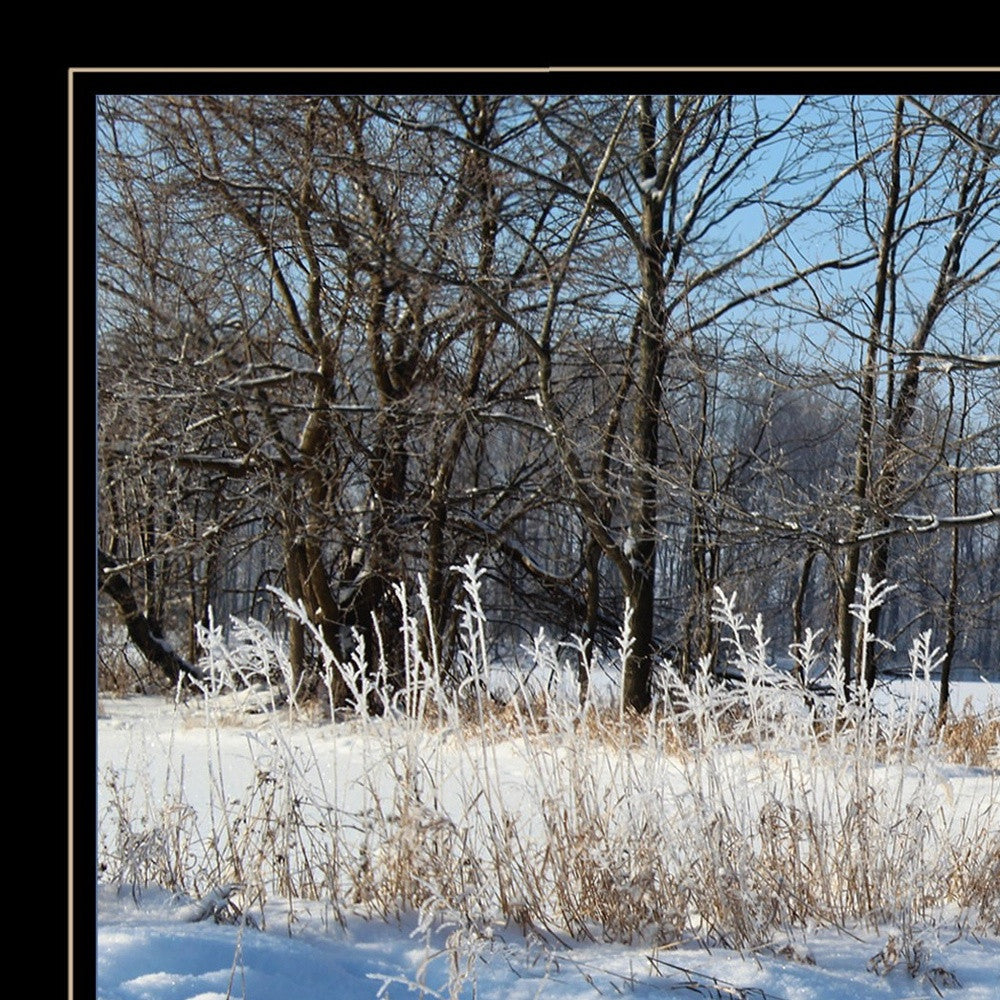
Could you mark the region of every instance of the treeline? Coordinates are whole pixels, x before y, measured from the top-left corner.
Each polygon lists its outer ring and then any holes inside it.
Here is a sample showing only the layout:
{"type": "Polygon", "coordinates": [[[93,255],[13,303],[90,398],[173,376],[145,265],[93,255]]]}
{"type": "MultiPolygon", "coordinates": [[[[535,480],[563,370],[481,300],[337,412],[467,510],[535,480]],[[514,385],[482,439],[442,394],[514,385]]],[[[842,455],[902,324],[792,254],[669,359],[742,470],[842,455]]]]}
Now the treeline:
{"type": "Polygon", "coordinates": [[[312,630],[283,616],[268,587],[284,588],[335,652],[358,630],[371,654],[401,667],[397,589],[425,582],[432,640],[453,672],[461,578],[452,568],[480,552],[495,635],[519,644],[541,625],[611,648],[627,614],[632,641],[622,681],[627,705],[647,708],[661,655],[690,669],[719,645],[710,611],[716,587],[738,591],[784,642],[815,629],[840,659],[849,689],[874,682],[880,657],[860,654],[852,608],[864,573],[899,584],[873,628],[890,645],[933,627],[949,655],[987,667],[1000,659],[1000,100],[991,97],[477,96],[111,96],[98,100],[98,333],[99,543],[103,567],[128,586],[155,635],[171,635],[187,662],[197,662],[196,623],[252,614],[286,630],[293,666],[307,677],[317,664],[312,630]]]}

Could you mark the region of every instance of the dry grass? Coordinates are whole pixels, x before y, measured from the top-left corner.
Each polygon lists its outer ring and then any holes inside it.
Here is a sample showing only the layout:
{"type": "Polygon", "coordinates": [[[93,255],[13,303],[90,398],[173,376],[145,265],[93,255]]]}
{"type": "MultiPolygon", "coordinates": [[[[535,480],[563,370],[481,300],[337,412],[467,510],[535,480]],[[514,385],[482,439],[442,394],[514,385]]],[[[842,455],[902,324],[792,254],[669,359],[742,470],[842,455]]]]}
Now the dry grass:
{"type": "Polygon", "coordinates": [[[958,715],[950,715],[940,731],[940,746],[947,759],[953,762],[974,767],[1000,769],[1000,715],[984,716],[977,712],[971,702],[967,701],[958,715]]]}
{"type": "MultiPolygon", "coordinates": [[[[473,605],[465,641],[473,683],[447,692],[433,683],[433,664],[419,663],[410,676],[421,680],[398,701],[408,711],[338,723],[357,746],[349,773],[323,784],[321,761],[291,749],[286,722],[300,710],[293,697],[252,725],[270,727],[254,762],[254,778],[245,790],[223,787],[221,760],[209,810],[192,808],[180,777],[154,792],[137,776],[128,782],[113,769],[106,774],[100,834],[102,877],[122,885],[157,885],[198,895],[223,882],[241,884],[240,906],[261,911],[268,900],[322,900],[335,920],[356,912],[386,920],[411,912],[478,934],[503,923],[545,939],[570,937],[668,944],[690,936],[739,948],[758,948],[811,926],[913,927],[947,918],[972,931],[1000,932],[1000,795],[974,804],[952,800],[944,767],[995,761],[999,719],[977,718],[968,706],[940,732],[915,700],[887,712],[833,705],[827,714],[807,709],[800,690],[786,679],[753,673],[763,662],[738,617],[728,618],[748,683],[732,691],[697,680],[672,706],[639,718],[593,701],[583,706],[549,691],[516,688],[499,702],[485,694],[486,658],[473,605]]],[[[233,709],[221,685],[202,694],[210,733],[233,709]]],[[[254,663],[283,654],[254,633],[254,663]]],[[[240,660],[237,649],[225,653],[230,680],[240,660]]],[[[536,674],[550,677],[559,665],[546,659],[536,674]]],[[[914,664],[929,670],[928,648],[914,664]]],[[[538,658],[555,657],[555,650],[537,649],[538,658]]],[[[354,678],[362,704],[364,678],[354,678]]]]}
{"type": "Polygon", "coordinates": [[[98,646],[97,673],[97,686],[99,691],[105,694],[116,696],[125,696],[130,694],[161,693],[169,689],[169,685],[154,673],[136,650],[124,642],[102,638],[98,646]]]}

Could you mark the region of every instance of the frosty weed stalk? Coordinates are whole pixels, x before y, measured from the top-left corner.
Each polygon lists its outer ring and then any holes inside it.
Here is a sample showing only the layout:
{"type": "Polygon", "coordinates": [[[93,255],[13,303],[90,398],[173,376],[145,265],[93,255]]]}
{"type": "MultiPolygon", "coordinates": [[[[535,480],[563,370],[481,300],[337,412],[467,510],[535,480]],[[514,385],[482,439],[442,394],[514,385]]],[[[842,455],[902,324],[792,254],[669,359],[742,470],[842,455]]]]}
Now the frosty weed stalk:
{"type": "MultiPolygon", "coordinates": [[[[377,690],[388,710],[379,718],[361,712],[336,724],[309,719],[288,684],[287,654],[279,640],[253,625],[214,637],[199,709],[213,776],[209,803],[191,803],[176,764],[167,785],[153,794],[144,775],[106,770],[100,860],[106,880],[195,892],[221,882],[242,884],[262,914],[268,901],[283,900],[289,922],[298,906],[319,900],[338,921],[353,913],[391,921],[416,912],[426,926],[448,925],[474,936],[504,925],[547,939],[571,937],[664,944],[691,937],[754,949],[814,925],[879,929],[952,919],[965,929],[1000,933],[1000,819],[995,770],[989,795],[971,802],[947,765],[950,754],[969,755],[997,729],[997,718],[960,717],[939,732],[919,693],[938,657],[927,635],[911,649],[912,682],[903,702],[844,704],[807,696],[800,676],[775,666],[761,620],[745,620],[731,598],[718,594],[714,615],[724,635],[728,684],[719,684],[706,662],[687,684],[662,665],[663,696],[646,716],[636,718],[592,684],[582,704],[574,688],[576,652],[538,637],[528,649],[534,669],[499,681],[478,596],[479,566],[467,563],[461,637],[465,680],[443,684],[433,645],[420,640],[431,618],[420,588],[413,606],[400,588],[406,655],[403,691],[377,690]],[[263,703],[287,707],[260,715],[246,736],[253,777],[238,784],[221,748],[234,688],[264,679],[263,703]],[[338,756],[337,740],[350,738],[352,752],[338,756]]],[[[326,649],[325,669],[342,671],[360,707],[389,671],[384,663],[373,678],[356,646],[342,663],[326,649]]],[[[796,652],[814,669],[819,656],[812,645],[796,652]]]]}

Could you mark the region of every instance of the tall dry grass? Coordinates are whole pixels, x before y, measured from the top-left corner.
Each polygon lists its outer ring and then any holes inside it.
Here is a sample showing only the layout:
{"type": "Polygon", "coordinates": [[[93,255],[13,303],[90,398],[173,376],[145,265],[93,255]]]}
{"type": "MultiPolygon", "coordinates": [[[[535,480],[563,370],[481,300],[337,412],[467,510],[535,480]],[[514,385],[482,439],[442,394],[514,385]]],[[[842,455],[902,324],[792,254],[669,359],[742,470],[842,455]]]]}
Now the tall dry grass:
{"type": "MultiPolygon", "coordinates": [[[[179,765],[160,786],[109,765],[103,776],[99,861],[102,879],[138,890],[152,884],[199,896],[220,885],[239,885],[236,905],[262,920],[267,906],[281,899],[290,922],[299,906],[318,901],[333,921],[357,914],[390,921],[416,912],[425,926],[454,926],[458,934],[489,936],[504,925],[544,940],[581,939],[669,944],[691,936],[741,949],[757,948],[816,926],[904,929],[944,921],[975,932],[1000,933],[1000,784],[995,755],[999,719],[964,713],[940,730],[915,681],[903,701],[845,703],[808,693],[791,673],[775,668],[761,621],[744,620],[733,601],[720,595],[715,612],[725,634],[728,673],[742,679],[721,685],[706,663],[689,684],[664,665],[658,678],[662,695],[646,717],[631,716],[596,683],[582,705],[567,679],[576,673],[574,652],[538,637],[530,649],[535,685],[512,673],[502,684],[489,654],[479,592],[480,570],[474,561],[466,565],[461,650],[467,677],[460,685],[442,685],[433,645],[420,641],[420,627],[430,620],[425,593],[419,589],[411,607],[403,591],[406,683],[384,716],[308,723],[282,644],[258,624],[236,623],[227,641],[216,628],[205,631],[209,677],[196,697],[214,777],[208,804],[193,805],[179,765]],[[253,778],[244,788],[229,787],[219,736],[230,720],[234,693],[246,700],[252,691],[268,736],[252,740],[253,778]],[[352,744],[350,759],[337,757],[334,741],[301,739],[327,726],[352,744]]],[[[326,677],[341,670],[362,707],[380,680],[366,675],[360,637],[345,664],[326,651],[326,677]]],[[[926,635],[910,650],[914,679],[926,681],[939,656],[926,635]]],[[[815,635],[793,653],[809,677],[822,667],[815,635]]],[[[862,624],[880,590],[869,587],[856,610],[862,624]]]]}

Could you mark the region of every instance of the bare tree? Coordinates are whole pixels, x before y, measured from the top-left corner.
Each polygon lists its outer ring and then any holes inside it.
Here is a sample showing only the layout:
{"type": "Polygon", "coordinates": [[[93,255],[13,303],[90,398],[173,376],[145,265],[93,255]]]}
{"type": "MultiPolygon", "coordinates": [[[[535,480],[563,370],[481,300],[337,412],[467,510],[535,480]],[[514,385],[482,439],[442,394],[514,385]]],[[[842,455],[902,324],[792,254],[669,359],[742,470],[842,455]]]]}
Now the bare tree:
{"type": "Polygon", "coordinates": [[[314,681],[313,628],[336,653],[354,628],[397,684],[402,666],[399,598],[423,576],[431,614],[424,643],[438,642],[446,672],[457,621],[455,564],[484,551],[490,607],[509,633],[553,617],[594,646],[609,642],[627,608],[630,643],[621,688],[623,706],[642,712],[652,702],[656,659],[666,653],[689,667],[717,653],[710,609],[716,586],[743,587],[789,618],[791,639],[828,609],[849,677],[858,657],[850,609],[861,573],[912,575],[909,615],[943,614],[955,641],[981,592],[980,622],[995,621],[996,601],[961,568],[996,552],[986,468],[996,423],[977,381],[990,378],[997,275],[996,101],[900,97],[888,115],[879,99],[733,97],[729,95],[605,96],[184,96],[102,98],[99,135],[101,547],[156,634],[186,631],[188,663],[197,661],[196,627],[220,601],[258,608],[267,584],[280,584],[303,610],[285,621],[294,669],[304,685],[314,681]],[[947,534],[955,576],[928,571],[947,534]]]}
{"type": "MultiPolygon", "coordinates": [[[[107,104],[105,161],[121,167],[124,156],[109,137],[124,130],[142,152],[141,176],[106,192],[105,323],[126,307],[157,322],[142,335],[160,341],[184,418],[159,435],[157,449],[142,451],[140,462],[225,481],[225,491],[250,494],[281,554],[281,581],[335,652],[347,627],[364,633],[370,655],[389,664],[390,685],[401,678],[396,586],[426,571],[436,631],[445,628],[452,602],[448,567],[473,539],[497,547],[505,532],[489,512],[511,501],[511,484],[470,493],[456,477],[471,461],[469,431],[492,433],[492,413],[512,391],[519,364],[500,340],[501,322],[468,288],[488,285],[501,300],[512,294],[525,267],[524,251],[497,248],[502,197],[488,157],[474,148],[497,140],[499,97],[404,103],[416,116],[444,115],[469,141],[458,150],[427,133],[414,144],[406,132],[386,126],[385,111],[357,98],[181,98],[120,99],[107,104]],[[157,260],[148,253],[150,221],[156,212],[173,247],[194,238],[196,264],[157,260]],[[113,239],[112,215],[129,227],[127,239],[113,239]],[[198,443],[177,431],[181,426],[200,430],[198,443]]],[[[291,660],[297,676],[307,671],[308,633],[299,614],[288,620],[291,660]]],[[[136,438],[121,425],[103,453],[106,463],[136,438]]],[[[125,382],[142,376],[130,364],[125,382]]],[[[348,696],[342,683],[334,701],[348,696]]]]}
{"type": "MultiPolygon", "coordinates": [[[[915,453],[909,434],[918,406],[925,354],[933,333],[947,313],[982,287],[989,288],[1000,272],[1000,231],[990,223],[1000,205],[1000,182],[988,153],[951,137],[943,145],[927,134],[926,122],[914,126],[905,115],[906,100],[901,97],[895,101],[883,219],[873,234],[878,246],[859,399],[859,422],[852,490],[852,514],[844,540],[847,552],[839,578],[837,626],[845,680],[850,685],[853,660],[865,664],[864,684],[870,689],[876,677],[877,652],[854,648],[851,604],[855,598],[864,540],[872,542],[867,572],[874,581],[888,577],[892,519],[907,498],[907,484],[920,481],[906,472],[915,453]],[[900,314],[904,296],[910,297],[909,310],[914,316],[912,332],[904,339],[905,321],[900,314]],[[934,237],[940,234],[944,242],[935,246],[934,237]],[[926,260],[936,251],[938,260],[926,260]]],[[[997,102],[989,98],[971,102],[969,127],[989,145],[998,135],[997,102]]],[[[882,608],[875,608],[870,633],[878,634],[882,608]]]]}
{"type": "MultiPolygon", "coordinates": [[[[540,133],[566,153],[571,170],[555,177],[543,175],[541,164],[529,172],[535,181],[552,185],[569,204],[577,203],[574,221],[558,256],[546,260],[547,294],[539,319],[532,325],[512,318],[536,360],[540,411],[591,539],[589,565],[597,548],[617,572],[628,609],[631,644],[623,679],[623,703],[640,712],[650,704],[656,646],[656,556],[660,535],[664,450],[661,434],[666,415],[680,411],[664,387],[675,359],[694,356],[697,337],[727,315],[825,268],[843,266],[841,256],[820,260],[766,280],[750,266],[795,223],[806,218],[854,168],[853,163],[784,202],[779,193],[794,174],[793,157],[774,167],[762,184],[751,173],[795,125],[805,101],[777,113],[730,97],[666,97],[661,103],[648,96],[617,102],[533,103],[540,133]],[[635,306],[624,365],[611,377],[603,435],[596,450],[577,433],[561,398],[558,362],[567,340],[560,334],[570,314],[564,301],[575,301],[577,275],[588,273],[584,262],[593,248],[606,257],[606,241],[616,241],[632,255],[625,282],[608,293],[635,306]],[[588,156],[578,154],[569,136],[589,128],[588,156]],[[739,219],[740,239],[736,246],[717,237],[739,219]],[[763,197],[773,214],[753,218],[763,197]],[[621,463],[612,483],[608,474],[613,460],[621,463]]],[[[696,562],[703,561],[701,527],[695,523],[693,547],[696,562]]],[[[697,447],[698,430],[687,439],[697,447]]]]}

